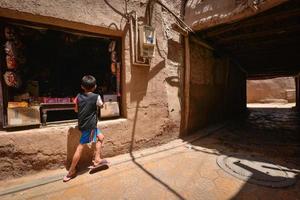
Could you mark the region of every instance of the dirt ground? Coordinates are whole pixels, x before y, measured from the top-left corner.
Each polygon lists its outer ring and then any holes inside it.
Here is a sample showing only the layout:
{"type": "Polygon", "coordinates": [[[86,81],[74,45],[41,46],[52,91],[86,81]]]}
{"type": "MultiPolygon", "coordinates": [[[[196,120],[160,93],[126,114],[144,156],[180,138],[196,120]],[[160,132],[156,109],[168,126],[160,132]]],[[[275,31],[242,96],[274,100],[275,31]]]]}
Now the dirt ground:
{"type": "Polygon", "coordinates": [[[90,174],[86,171],[82,171],[76,178],[67,183],[62,183],[62,176],[67,172],[63,169],[43,172],[29,177],[25,177],[0,183],[0,199],[156,199],[178,199],[231,200],[236,199],[291,200],[300,199],[300,184],[298,180],[300,169],[300,144],[299,136],[300,132],[299,113],[290,106],[285,105],[272,108],[268,107],[262,108],[258,106],[250,106],[248,115],[236,121],[231,121],[220,126],[202,130],[188,138],[178,139],[164,145],[144,150],[109,158],[111,164],[109,169],[95,174],[90,174]],[[221,156],[234,155],[239,155],[242,159],[261,157],[265,159],[266,163],[273,163],[281,168],[285,172],[290,173],[293,184],[282,188],[275,188],[258,185],[251,182],[252,176],[245,180],[241,180],[229,174],[219,167],[216,161],[221,156]]]}

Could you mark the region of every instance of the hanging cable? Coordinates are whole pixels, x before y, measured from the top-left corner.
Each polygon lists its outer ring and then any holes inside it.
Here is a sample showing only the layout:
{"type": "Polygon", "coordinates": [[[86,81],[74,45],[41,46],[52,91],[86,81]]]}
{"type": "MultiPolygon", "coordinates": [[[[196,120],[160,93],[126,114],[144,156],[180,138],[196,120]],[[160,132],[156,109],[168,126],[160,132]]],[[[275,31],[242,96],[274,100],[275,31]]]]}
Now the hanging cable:
{"type": "Polygon", "coordinates": [[[165,5],[159,0],[153,0],[153,3],[158,3],[160,5],[175,17],[176,19],[180,24],[181,25],[185,26],[184,27],[184,29],[182,26],[183,29],[193,33],[195,33],[192,28],[191,28],[181,19],[172,11],[165,5]]]}
{"type": "Polygon", "coordinates": [[[164,8],[175,17],[175,19],[179,22],[180,26],[179,24],[178,26],[185,31],[192,33],[197,39],[199,44],[200,44],[204,47],[211,50],[214,50],[214,48],[210,45],[203,41],[202,40],[197,34],[197,33],[193,32],[195,31],[181,19],[172,11],[165,5],[159,0],[150,0],[152,4],[153,3],[156,3],[160,5],[164,8]]]}

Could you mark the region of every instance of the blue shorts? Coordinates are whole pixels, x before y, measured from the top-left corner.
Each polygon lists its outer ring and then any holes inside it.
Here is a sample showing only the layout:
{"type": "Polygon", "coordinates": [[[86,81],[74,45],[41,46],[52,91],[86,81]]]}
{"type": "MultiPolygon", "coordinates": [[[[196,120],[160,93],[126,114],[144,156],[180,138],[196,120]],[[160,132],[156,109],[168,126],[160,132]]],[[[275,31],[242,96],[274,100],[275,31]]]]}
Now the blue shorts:
{"type": "Polygon", "coordinates": [[[80,144],[84,144],[92,142],[96,142],[97,140],[97,135],[102,134],[100,130],[98,128],[94,128],[96,129],[88,130],[81,131],[82,133],[80,140],[80,144]]]}

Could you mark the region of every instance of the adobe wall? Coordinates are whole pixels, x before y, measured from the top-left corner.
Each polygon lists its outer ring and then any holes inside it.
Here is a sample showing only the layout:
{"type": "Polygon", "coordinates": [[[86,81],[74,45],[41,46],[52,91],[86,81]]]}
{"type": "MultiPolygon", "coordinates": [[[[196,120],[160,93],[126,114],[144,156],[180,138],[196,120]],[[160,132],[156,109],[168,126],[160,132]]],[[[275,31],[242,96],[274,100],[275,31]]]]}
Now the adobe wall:
{"type": "Polygon", "coordinates": [[[225,56],[216,54],[217,53],[202,47],[202,46],[191,39],[190,44],[191,60],[190,101],[189,130],[193,131],[209,124],[232,118],[241,114],[246,110],[246,75],[225,56]]]}
{"type": "Polygon", "coordinates": [[[296,97],[295,78],[293,77],[283,77],[279,78],[276,78],[264,80],[248,80],[247,83],[247,102],[249,103],[280,102],[277,100],[281,100],[281,102],[294,102],[296,101],[296,97]]]}
{"type": "MultiPolygon", "coordinates": [[[[42,16],[53,17],[52,20],[59,19],[76,22],[108,28],[112,30],[117,29],[123,31],[123,42],[124,46],[122,84],[124,120],[118,120],[111,123],[100,123],[106,138],[106,143],[104,149],[104,156],[110,156],[163,143],[178,137],[180,131],[183,64],[183,46],[180,35],[171,29],[171,24],[175,22],[174,18],[159,6],[155,5],[153,11],[152,24],[157,30],[157,44],[155,49],[156,53],[150,67],[132,66],[130,60],[129,30],[124,17],[119,13],[124,13],[125,7],[123,0],[108,1],[104,0],[72,0],[42,1],[30,0],[26,1],[10,0],[0,0],[1,13],[5,9],[42,16]]],[[[74,149],[79,137],[79,133],[74,124],[12,132],[0,132],[0,179],[21,175],[39,170],[63,166],[74,149]]],[[[141,21],[145,21],[146,0],[129,2],[127,8],[128,12],[134,10],[138,12],[138,17],[141,21]]],[[[181,0],[164,0],[165,4],[180,17],[182,9],[181,0]]],[[[87,160],[91,154],[89,150],[82,161],[87,160]]]]}

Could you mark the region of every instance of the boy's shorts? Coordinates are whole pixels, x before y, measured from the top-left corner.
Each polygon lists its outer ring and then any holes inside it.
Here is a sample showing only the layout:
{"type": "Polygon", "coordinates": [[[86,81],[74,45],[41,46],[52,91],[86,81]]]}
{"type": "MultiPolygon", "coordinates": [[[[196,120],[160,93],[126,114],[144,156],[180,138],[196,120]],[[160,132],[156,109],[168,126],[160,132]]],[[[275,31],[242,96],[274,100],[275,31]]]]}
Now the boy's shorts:
{"type": "Polygon", "coordinates": [[[82,133],[80,140],[80,144],[84,144],[92,142],[96,142],[97,140],[97,135],[102,134],[100,130],[97,128],[90,130],[85,130],[81,131],[82,133]]]}

